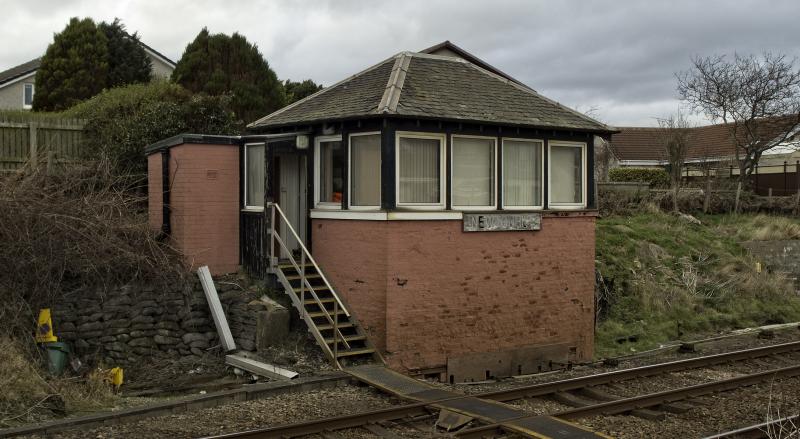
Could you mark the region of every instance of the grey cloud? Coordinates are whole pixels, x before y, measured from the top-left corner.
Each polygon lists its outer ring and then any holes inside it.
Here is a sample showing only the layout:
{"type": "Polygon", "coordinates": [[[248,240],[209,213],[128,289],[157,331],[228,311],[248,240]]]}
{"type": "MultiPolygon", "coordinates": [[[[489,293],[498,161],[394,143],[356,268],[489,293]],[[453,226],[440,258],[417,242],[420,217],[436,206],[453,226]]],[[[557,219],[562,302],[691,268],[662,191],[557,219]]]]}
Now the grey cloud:
{"type": "Polygon", "coordinates": [[[798,56],[796,22],[800,6],[796,1],[619,1],[447,1],[417,0],[401,1],[333,0],[261,1],[157,0],[129,2],[105,2],[98,0],[66,1],[46,0],[0,4],[7,14],[0,29],[0,41],[8,42],[0,54],[0,70],[41,55],[55,32],[60,31],[70,16],[91,16],[97,20],[123,19],[130,31],[138,31],[146,43],[176,60],[203,25],[213,32],[239,32],[257,44],[281,78],[310,79],[329,85],[402,50],[417,50],[448,39],[552,98],[579,109],[598,108],[600,119],[618,125],[654,125],[655,119],[677,110],[674,72],[688,68],[691,55],[722,53],[758,53],[766,49],[798,56]]]}

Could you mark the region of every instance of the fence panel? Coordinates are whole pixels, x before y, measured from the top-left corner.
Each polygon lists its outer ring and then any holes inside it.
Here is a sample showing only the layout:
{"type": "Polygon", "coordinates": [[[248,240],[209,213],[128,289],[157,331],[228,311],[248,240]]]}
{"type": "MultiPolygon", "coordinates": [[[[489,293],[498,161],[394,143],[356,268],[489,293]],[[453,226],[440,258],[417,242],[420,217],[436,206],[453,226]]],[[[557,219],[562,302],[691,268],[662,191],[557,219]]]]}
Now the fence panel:
{"type": "Polygon", "coordinates": [[[0,172],[14,171],[21,168],[28,162],[35,164],[51,160],[57,163],[71,162],[79,159],[83,152],[83,129],[85,124],[84,120],[21,113],[23,114],[0,114],[0,172]]]}

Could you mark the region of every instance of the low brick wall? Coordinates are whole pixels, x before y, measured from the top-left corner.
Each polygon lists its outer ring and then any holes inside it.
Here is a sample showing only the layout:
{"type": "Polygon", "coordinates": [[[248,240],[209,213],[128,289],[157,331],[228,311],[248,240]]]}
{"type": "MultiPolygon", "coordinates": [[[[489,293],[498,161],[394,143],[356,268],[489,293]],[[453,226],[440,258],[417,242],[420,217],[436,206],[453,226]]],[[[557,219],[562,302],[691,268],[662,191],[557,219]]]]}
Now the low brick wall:
{"type": "MultiPolygon", "coordinates": [[[[151,285],[128,285],[105,292],[78,291],[64,297],[52,307],[54,330],[60,341],[67,341],[78,356],[92,356],[116,364],[134,363],[145,358],[161,357],[204,356],[209,349],[220,344],[212,317],[201,286],[198,281],[189,281],[184,284],[176,284],[164,287],[151,285]]],[[[257,315],[263,308],[247,304],[256,298],[255,292],[238,286],[234,281],[224,280],[215,280],[217,289],[237,346],[245,350],[255,350],[257,341],[257,315]]]]}

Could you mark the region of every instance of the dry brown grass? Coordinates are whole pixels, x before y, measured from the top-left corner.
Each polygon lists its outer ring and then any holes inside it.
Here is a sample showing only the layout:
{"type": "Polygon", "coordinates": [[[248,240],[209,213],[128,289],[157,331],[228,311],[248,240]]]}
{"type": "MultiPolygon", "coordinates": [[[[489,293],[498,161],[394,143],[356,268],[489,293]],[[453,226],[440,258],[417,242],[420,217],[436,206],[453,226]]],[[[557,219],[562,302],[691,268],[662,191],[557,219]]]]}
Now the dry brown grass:
{"type": "Polygon", "coordinates": [[[24,334],[34,326],[37,309],[49,306],[61,293],[79,290],[101,291],[130,282],[142,280],[171,280],[184,273],[176,253],[158,239],[148,226],[146,212],[146,199],[136,187],[137,181],[114,175],[109,165],[97,163],[80,167],[73,167],[47,172],[43,169],[30,169],[0,178],[0,240],[4,249],[0,254],[0,290],[7,294],[0,305],[0,331],[24,334]]]}

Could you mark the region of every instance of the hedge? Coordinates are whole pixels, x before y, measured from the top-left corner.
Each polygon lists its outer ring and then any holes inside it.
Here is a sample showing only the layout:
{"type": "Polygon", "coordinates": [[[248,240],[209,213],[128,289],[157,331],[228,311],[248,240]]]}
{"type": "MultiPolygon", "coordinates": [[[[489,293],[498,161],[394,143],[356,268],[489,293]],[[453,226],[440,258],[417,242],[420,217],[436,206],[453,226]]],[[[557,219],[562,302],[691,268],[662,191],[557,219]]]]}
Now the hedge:
{"type": "Polygon", "coordinates": [[[651,188],[665,188],[670,186],[670,176],[667,171],[661,168],[612,168],[609,172],[609,180],[615,182],[644,182],[649,183],[651,188]]]}
{"type": "Polygon", "coordinates": [[[186,132],[225,135],[239,134],[241,128],[229,106],[229,98],[225,96],[212,97],[201,94],[195,95],[178,85],[161,80],[145,84],[137,84],[106,90],[90,99],[81,103],[65,112],[68,116],[86,119],[85,134],[87,156],[92,157],[107,157],[120,173],[144,173],[146,169],[145,146],[168,137],[186,132]]]}

